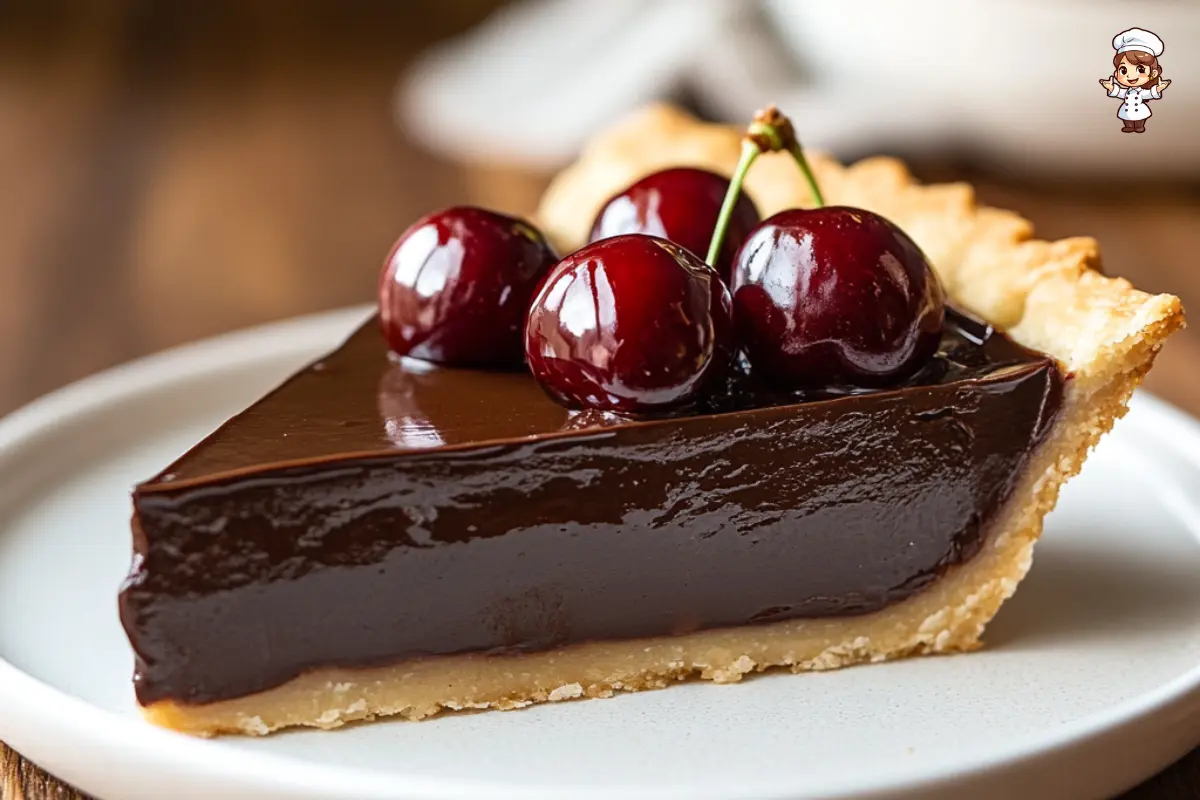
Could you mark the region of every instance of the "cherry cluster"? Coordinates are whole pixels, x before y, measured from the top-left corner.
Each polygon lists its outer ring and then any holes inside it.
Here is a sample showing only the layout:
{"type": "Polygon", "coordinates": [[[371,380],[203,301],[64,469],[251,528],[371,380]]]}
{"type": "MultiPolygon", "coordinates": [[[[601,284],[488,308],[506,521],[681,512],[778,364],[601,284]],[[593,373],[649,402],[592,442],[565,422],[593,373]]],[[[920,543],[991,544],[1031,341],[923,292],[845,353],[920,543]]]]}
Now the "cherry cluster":
{"type": "Polygon", "coordinates": [[[724,381],[739,350],[745,353],[755,377],[786,388],[885,387],[910,377],[937,352],[945,316],[943,289],[921,250],[901,229],[880,215],[858,208],[826,205],[788,119],[772,107],[754,117],[732,180],[702,169],[672,168],[649,175],[608,200],[595,219],[588,244],[560,259],[540,232],[523,220],[473,207],[452,207],[419,220],[400,237],[386,259],[380,285],[380,315],[384,334],[393,352],[447,365],[482,368],[528,367],[545,392],[565,407],[648,414],[693,403],[724,381]],[[764,220],[740,186],[757,155],[774,149],[791,153],[809,184],[816,206],[782,211],[764,220]]]}

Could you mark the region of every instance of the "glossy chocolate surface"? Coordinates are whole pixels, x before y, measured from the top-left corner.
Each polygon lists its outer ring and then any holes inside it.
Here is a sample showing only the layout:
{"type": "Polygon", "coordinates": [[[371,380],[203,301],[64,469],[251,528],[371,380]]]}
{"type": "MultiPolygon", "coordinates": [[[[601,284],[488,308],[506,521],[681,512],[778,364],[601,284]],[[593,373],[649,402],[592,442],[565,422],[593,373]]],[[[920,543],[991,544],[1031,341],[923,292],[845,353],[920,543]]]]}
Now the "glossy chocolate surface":
{"type": "Polygon", "coordinates": [[[548,399],[529,375],[446,369],[389,360],[373,319],[336,352],[302,371],[135,491],[135,559],[120,598],[122,620],[137,655],[136,691],[143,704],[168,698],[192,704],[230,698],[276,686],[310,668],[375,664],[421,656],[476,651],[505,654],[592,640],[657,636],[760,621],[873,611],[912,594],[979,550],[991,516],[1058,410],[1064,378],[1053,361],[953,315],[936,360],[904,386],[880,392],[835,397],[778,392],[739,374],[709,405],[667,418],[633,420],[588,412],[572,414],[548,399]]]}

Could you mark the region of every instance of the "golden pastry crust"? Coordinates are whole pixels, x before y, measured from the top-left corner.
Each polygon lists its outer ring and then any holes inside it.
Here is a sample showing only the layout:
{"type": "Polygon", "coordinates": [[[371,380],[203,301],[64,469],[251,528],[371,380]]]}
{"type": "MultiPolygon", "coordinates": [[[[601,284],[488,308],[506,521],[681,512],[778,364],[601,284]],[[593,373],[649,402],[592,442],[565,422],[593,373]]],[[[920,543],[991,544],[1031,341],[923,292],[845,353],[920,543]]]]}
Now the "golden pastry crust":
{"type": "MultiPolygon", "coordinates": [[[[155,723],[201,735],[225,732],[261,734],[296,724],[332,728],[350,721],[390,715],[420,720],[445,709],[517,708],[537,702],[607,696],[614,692],[658,688],[690,676],[731,683],[750,672],[785,666],[795,671],[820,670],[917,655],[963,651],[979,647],[982,631],[1027,572],[1045,515],[1054,507],[1062,484],[1079,471],[1088,452],[1120,415],[1166,338],[1185,322],[1178,298],[1139,292],[1126,281],[1100,275],[1097,245],[1089,238],[1037,241],[1029,222],[1010,212],[977,206],[971,188],[963,184],[920,186],[898,161],[876,157],[846,168],[819,154],[811,159],[828,202],[876,210],[906,230],[927,253],[954,302],[1006,331],[1020,343],[1054,356],[1069,376],[1060,415],[1047,439],[1032,456],[1009,501],[991,524],[982,552],[922,593],[879,612],[860,617],[789,621],[649,640],[584,644],[549,652],[499,658],[471,655],[426,659],[383,668],[326,670],[303,676],[286,685],[247,698],[193,707],[165,701],[144,710],[155,723]]],[[[646,174],[670,166],[698,166],[729,174],[738,159],[740,131],[702,123],[668,106],[653,106],[627,119],[594,140],[577,163],[563,172],[547,191],[538,216],[544,231],[564,253],[584,243],[594,214],[609,197],[646,174]]],[[[787,154],[768,154],[753,167],[746,188],[764,215],[811,203],[806,186],[787,154]]]]}

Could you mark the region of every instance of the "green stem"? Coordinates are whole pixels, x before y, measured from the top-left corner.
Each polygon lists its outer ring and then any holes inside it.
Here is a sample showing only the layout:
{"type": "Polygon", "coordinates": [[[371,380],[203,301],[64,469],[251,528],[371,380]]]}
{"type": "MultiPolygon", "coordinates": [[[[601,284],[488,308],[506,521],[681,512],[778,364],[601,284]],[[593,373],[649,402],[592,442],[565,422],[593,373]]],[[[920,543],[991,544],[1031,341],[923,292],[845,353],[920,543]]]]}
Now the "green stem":
{"type": "Polygon", "coordinates": [[[706,258],[707,264],[715,264],[726,234],[727,228],[742,188],[746,174],[758,156],[765,152],[786,151],[794,158],[807,183],[817,208],[825,205],[825,201],[795,133],[791,121],[774,107],[770,106],[756,114],[743,140],[741,155],[733,174],[716,223],[706,258]]]}
{"type": "Polygon", "coordinates": [[[819,208],[825,205],[825,200],[816,180],[815,176],[809,165],[802,149],[798,142],[793,142],[788,151],[797,163],[808,184],[815,203],[815,207],[819,208]]]}
{"type": "Polygon", "coordinates": [[[706,264],[714,265],[723,244],[728,225],[740,194],[742,183],[751,165],[762,152],[754,141],[748,138],[743,140],[741,155],[732,177],[717,220],[706,258],[706,264]]]}

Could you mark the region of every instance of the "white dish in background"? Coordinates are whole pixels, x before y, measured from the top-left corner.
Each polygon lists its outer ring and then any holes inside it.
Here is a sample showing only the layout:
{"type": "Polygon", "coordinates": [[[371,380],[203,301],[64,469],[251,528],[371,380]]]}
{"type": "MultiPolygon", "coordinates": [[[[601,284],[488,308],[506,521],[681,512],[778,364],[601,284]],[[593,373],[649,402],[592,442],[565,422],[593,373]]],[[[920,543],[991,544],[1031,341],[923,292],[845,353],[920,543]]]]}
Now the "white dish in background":
{"type": "Polygon", "coordinates": [[[718,36],[734,9],[726,0],[526,0],[501,8],[481,25],[423,55],[410,69],[396,95],[397,124],[428,147],[464,160],[491,163],[515,163],[542,168],[565,164],[575,157],[589,136],[639,105],[674,93],[705,43],[718,36]]]}
{"type": "Polygon", "coordinates": [[[998,169],[1046,176],[1085,175],[1100,178],[1179,177],[1200,172],[1200,51],[1200,4],[1160,0],[1133,3],[1032,0],[853,0],[836,4],[811,0],[764,0],[769,29],[803,71],[803,79],[746,74],[734,92],[717,74],[743,71],[745,58],[706,59],[696,65],[703,75],[697,90],[714,83],[719,88],[704,95],[724,115],[740,119],[765,102],[776,102],[794,117],[806,142],[844,157],[858,157],[880,150],[924,157],[966,152],[998,169]],[[1113,74],[1113,36],[1133,26],[1159,32],[1166,45],[1161,61],[1164,76],[1172,80],[1162,99],[1152,102],[1153,115],[1143,136],[1123,134],[1116,116],[1121,101],[1108,97],[1097,81],[1113,74]]]}
{"type": "Polygon", "coordinates": [[[1063,497],[1048,523],[1031,576],[989,629],[987,650],[964,656],[914,660],[821,674],[759,676],[734,687],[693,684],[612,699],[548,705],[518,712],[453,715],[425,723],[391,722],[252,740],[201,741],[152,728],[138,718],[129,681],[131,657],[116,616],[115,593],[129,560],[128,491],[287,373],[336,344],[368,312],[358,309],[264,327],[170,352],[106,373],[54,394],[0,423],[0,737],[57,775],[107,800],[163,798],[244,798],[347,800],[449,798],[882,798],[1086,798],[1110,795],[1161,769],[1200,741],[1200,425],[1160,402],[1142,395],[1063,497]]]}
{"type": "Polygon", "coordinates": [[[922,158],[967,154],[997,170],[1049,177],[1176,178],[1200,173],[1200,17],[1200,4],[1163,0],[1133,3],[1033,0],[848,0],[834,3],[816,0],[523,0],[418,61],[397,92],[398,124],[429,147],[459,158],[552,170],[570,161],[589,137],[638,104],[688,93],[718,117],[743,125],[756,109],[773,102],[795,119],[804,143],[850,160],[881,151],[922,158]],[[1116,115],[1120,102],[1107,96],[1098,79],[1112,74],[1113,36],[1134,26],[1158,32],[1167,46],[1160,63],[1171,85],[1156,102],[1145,136],[1123,134],[1116,115]]]}

